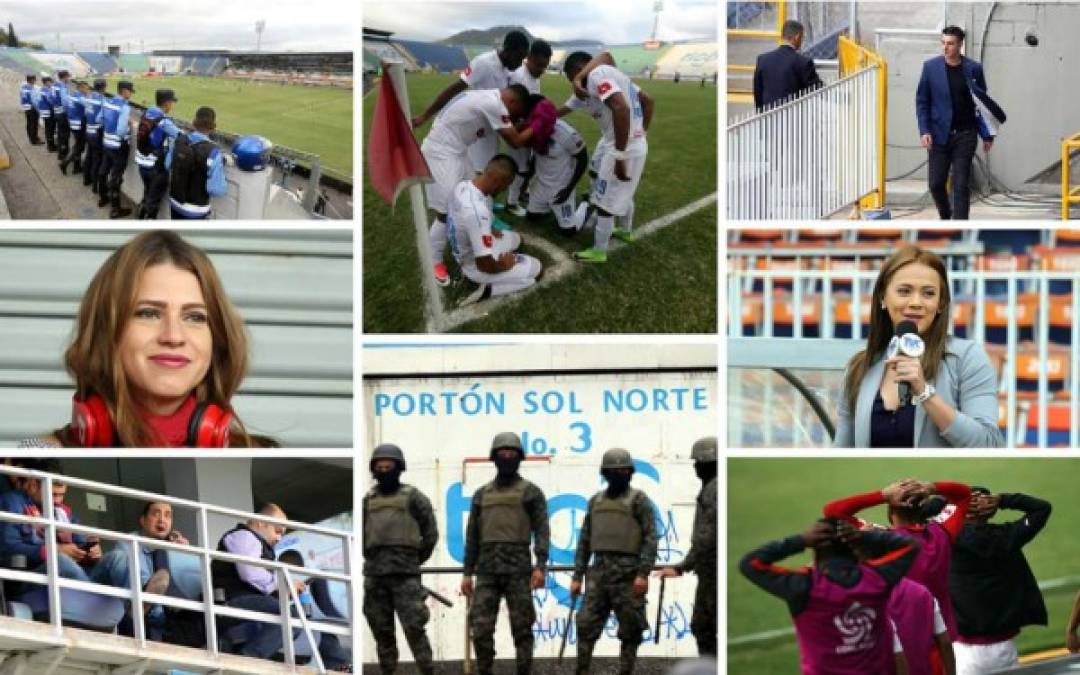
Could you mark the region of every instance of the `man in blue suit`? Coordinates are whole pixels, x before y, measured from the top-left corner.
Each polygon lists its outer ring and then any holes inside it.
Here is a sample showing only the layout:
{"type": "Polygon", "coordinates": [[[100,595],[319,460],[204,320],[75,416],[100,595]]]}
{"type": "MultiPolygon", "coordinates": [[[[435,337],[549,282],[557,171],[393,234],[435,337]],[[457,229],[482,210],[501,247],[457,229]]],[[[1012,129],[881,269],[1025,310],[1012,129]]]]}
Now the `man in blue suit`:
{"type": "Polygon", "coordinates": [[[957,26],[948,26],[942,30],[942,55],[928,60],[924,64],[916,95],[916,112],[922,147],[928,149],[929,188],[942,220],[965,220],[969,217],[971,168],[979,138],[983,139],[984,152],[990,152],[999,125],[1005,121],[1005,114],[989,96],[981,64],[960,54],[965,32],[957,26]],[[947,185],[951,169],[952,188],[951,203],[947,185]]]}
{"type": "Polygon", "coordinates": [[[783,43],[776,49],[758,56],[753,78],[753,90],[755,107],[760,110],[778,102],[789,99],[806,90],[819,87],[823,84],[817,73],[812,59],[799,53],[804,35],[804,28],[798,21],[788,20],[782,25],[781,36],[783,43]]]}

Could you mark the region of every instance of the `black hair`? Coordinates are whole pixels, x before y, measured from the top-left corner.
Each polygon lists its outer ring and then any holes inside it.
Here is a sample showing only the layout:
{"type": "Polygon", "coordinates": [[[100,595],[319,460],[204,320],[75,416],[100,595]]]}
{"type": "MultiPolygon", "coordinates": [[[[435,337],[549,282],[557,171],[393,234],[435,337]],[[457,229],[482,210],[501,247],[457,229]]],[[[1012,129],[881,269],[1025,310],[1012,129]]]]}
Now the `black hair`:
{"type": "Polygon", "coordinates": [[[155,504],[164,504],[169,505],[171,510],[171,505],[169,502],[161,501],[148,501],[144,503],[140,518],[141,517],[146,517],[148,514],[151,507],[155,504]]]}
{"type": "Polygon", "coordinates": [[[946,26],[942,31],[942,35],[952,36],[958,38],[959,43],[963,43],[966,36],[965,31],[959,27],[954,25],[946,26]]]}
{"type": "Polygon", "coordinates": [[[542,39],[539,39],[533,42],[529,50],[529,56],[535,56],[539,58],[550,58],[552,54],[552,50],[549,43],[542,39]]]}
{"type": "Polygon", "coordinates": [[[527,101],[526,106],[526,110],[525,114],[526,116],[530,115],[537,104],[546,99],[542,94],[530,94],[527,101]]]}
{"type": "Polygon", "coordinates": [[[33,82],[37,79],[36,75],[32,74],[27,74],[26,77],[26,81],[29,82],[33,82]]]}
{"type": "Polygon", "coordinates": [[[789,41],[795,38],[796,36],[804,34],[804,27],[798,20],[789,19],[784,22],[781,31],[781,38],[786,41],[789,41]]]}
{"type": "Polygon", "coordinates": [[[280,562],[299,567],[305,567],[305,563],[302,554],[295,549],[288,549],[278,554],[277,561],[280,562]]]}
{"type": "Polygon", "coordinates": [[[857,559],[857,554],[851,545],[839,539],[836,534],[841,521],[835,518],[821,518],[815,522],[829,525],[833,529],[833,534],[830,538],[814,547],[815,553],[819,556],[828,558],[835,557],[857,559]]]}
{"type": "Polygon", "coordinates": [[[517,162],[511,157],[505,153],[501,153],[496,155],[488,162],[487,167],[490,167],[496,163],[504,165],[507,175],[514,176],[517,172],[517,162]]]}
{"type": "Polygon", "coordinates": [[[589,53],[582,51],[575,51],[568,55],[564,61],[563,70],[564,74],[569,77],[578,70],[590,61],[592,57],[589,53]]]}
{"type": "Polygon", "coordinates": [[[523,106],[527,106],[529,101],[530,93],[524,85],[520,84],[513,84],[508,87],[514,98],[523,106]]]}
{"type": "Polygon", "coordinates": [[[214,109],[208,106],[204,106],[197,109],[193,122],[193,126],[200,131],[209,131],[214,129],[216,125],[216,113],[214,109]]]}
{"type": "Polygon", "coordinates": [[[509,51],[526,53],[529,49],[529,41],[527,37],[523,32],[517,30],[513,30],[505,35],[502,46],[502,51],[509,51]]]}

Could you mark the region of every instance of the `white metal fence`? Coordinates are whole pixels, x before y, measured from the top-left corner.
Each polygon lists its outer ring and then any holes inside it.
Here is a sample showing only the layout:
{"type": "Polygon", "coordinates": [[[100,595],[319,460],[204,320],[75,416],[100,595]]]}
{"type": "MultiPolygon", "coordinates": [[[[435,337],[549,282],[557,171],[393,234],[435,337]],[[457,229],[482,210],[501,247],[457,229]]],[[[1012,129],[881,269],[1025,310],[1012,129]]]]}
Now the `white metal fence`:
{"type": "MultiPolygon", "coordinates": [[[[961,298],[972,303],[971,316],[967,323],[967,337],[981,343],[986,341],[988,303],[992,298],[1003,302],[1005,338],[999,394],[1004,406],[1006,442],[1010,448],[1022,443],[1030,422],[1017,416],[1028,414],[1018,403],[1017,367],[1020,338],[1021,291],[1035,294],[1037,300],[1031,320],[1032,348],[1037,354],[1037,385],[1032,403],[1037,404],[1036,446],[1048,446],[1049,406],[1056,399],[1049,386],[1051,351],[1068,353],[1068,374],[1063,386],[1068,398],[1055,403],[1069,406],[1068,446],[1080,447],[1080,379],[1076,370],[1080,363],[1080,272],[1020,271],[949,271],[954,306],[961,298]],[[1072,293],[1057,300],[1069,304],[1069,345],[1050,346],[1051,284],[1071,283],[1072,293]],[[988,293],[988,284],[1003,286],[1004,293],[988,293]]],[[[805,302],[820,299],[820,313],[816,315],[820,338],[838,338],[835,302],[841,297],[832,292],[835,284],[854,284],[849,297],[846,292],[842,298],[850,301],[850,340],[854,343],[866,342],[862,324],[863,307],[878,275],[876,270],[739,269],[733,264],[728,271],[728,338],[742,337],[745,290],[761,283],[761,338],[773,338],[777,302],[791,302],[792,336],[800,339],[804,334],[805,302]],[[777,279],[792,283],[789,298],[774,297],[777,279]]],[[[956,313],[949,316],[949,334],[954,332],[956,313]]]]}
{"type": "Polygon", "coordinates": [[[736,121],[727,129],[727,207],[729,220],[759,220],[820,219],[854,203],[877,188],[879,109],[878,65],[872,65],[835,82],[736,121]]]}
{"type": "MultiPolygon", "coordinates": [[[[314,632],[341,636],[345,644],[351,644],[353,615],[351,558],[353,538],[350,533],[313,525],[275,518],[72,477],[0,465],[0,474],[42,480],[41,495],[51,495],[53,482],[137,500],[168,503],[172,506],[196,511],[198,544],[181,544],[60,521],[51,499],[42,499],[40,518],[0,510],[0,520],[43,527],[47,551],[45,574],[0,567],[0,580],[46,585],[50,622],[58,636],[63,632],[60,589],[73,589],[130,601],[135,608],[147,603],[200,612],[205,616],[206,650],[212,658],[219,655],[217,618],[222,617],[280,625],[283,637],[285,662],[295,667],[296,659],[293,631],[300,630],[312,648],[312,663],[319,674],[327,672],[318,650],[314,632]],[[217,551],[209,541],[208,513],[234,517],[241,521],[259,520],[297,530],[339,539],[342,547],[343,572],[338,573],[217,551]],[[130,588],[122,588],[60,577],[58,567],[57,531],[96,536],[128,548],[130,588]],[[276,575],[280,605],[277,615],[216,605],[210,568],[213,559],[270,569],[276,575]],[[141,587],[139,546],[172,551],[200,557],[202,600],[194,600],[143,592],[141,587]],[[345,583],[349,606],[347,623],[319,621],[308,618],[293,585],[293,574],[345,583]],[[296,612],[290,617],[290,605],[296,612]]],[[[131,611],[134,637],[142,648],[147,642],[144,611],[131,611]]]]}

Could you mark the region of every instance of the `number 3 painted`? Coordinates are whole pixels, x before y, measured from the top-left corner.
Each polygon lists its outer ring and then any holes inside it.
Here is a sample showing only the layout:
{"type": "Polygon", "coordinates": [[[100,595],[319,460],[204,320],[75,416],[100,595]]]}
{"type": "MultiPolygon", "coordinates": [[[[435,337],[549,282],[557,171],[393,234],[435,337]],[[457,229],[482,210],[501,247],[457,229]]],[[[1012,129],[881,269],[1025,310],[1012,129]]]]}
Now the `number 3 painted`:
{"type": "Polygon", "coordinates": [[[591,432],[590,426],[584,422],[575,422],[570,425],[570,429],[578,432],[579,436],[578,440],[582,443],[581,447],[570,447],[571,452],[580,453],[586,452],[592,447],[591,432]]]}

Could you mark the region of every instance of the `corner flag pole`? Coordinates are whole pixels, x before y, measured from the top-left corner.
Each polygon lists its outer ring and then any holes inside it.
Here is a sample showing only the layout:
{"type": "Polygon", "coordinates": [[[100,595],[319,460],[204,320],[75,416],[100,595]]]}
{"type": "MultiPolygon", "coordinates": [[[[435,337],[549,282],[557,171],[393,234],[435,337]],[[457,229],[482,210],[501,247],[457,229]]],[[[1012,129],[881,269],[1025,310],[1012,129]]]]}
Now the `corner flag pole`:
{"type": "MultiPolygon", "coordinates": [[[[435,281],[432,271],[434,263],[431,254],[428,235],[427,215],[423,192],[420,185],[412,184],[408,189],[419,257],[421,266],[421,275],[426,298],[426,320],[430,331],[433,320],[443,314],[442,294],[435,281]]],[[[403,65],[400,61],[387,61],[382,61],[383,77],[390,77],[399,105],[407,120],[412,120],[403,65]]]]}

